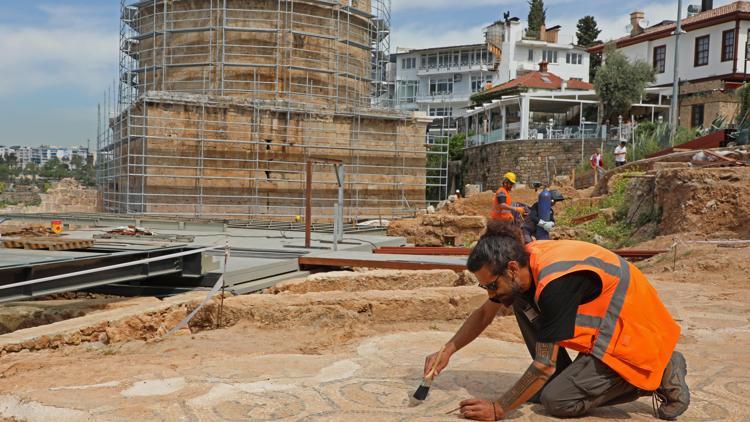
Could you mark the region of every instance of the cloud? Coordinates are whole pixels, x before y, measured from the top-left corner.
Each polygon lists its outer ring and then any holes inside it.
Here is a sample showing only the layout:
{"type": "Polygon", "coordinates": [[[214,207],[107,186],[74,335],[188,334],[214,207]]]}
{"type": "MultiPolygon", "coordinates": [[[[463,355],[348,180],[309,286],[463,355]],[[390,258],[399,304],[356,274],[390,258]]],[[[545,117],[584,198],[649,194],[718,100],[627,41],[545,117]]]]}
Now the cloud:
{"type": "Polygon", "coordinates": [[[41,15],[40,20],[33,25],[0,24],[0,84],[0,96],[15,96],[52,88],[56,88],[71,92],[79,91],[88,94],[100,93],[113,76],[117,59],[118,41],[119,35],[116,28],[109,28],[89,10],[78,10],[68,7],[58,7],[44,6],[39,8],[41,15]]]}
{"type": "Polygon", "coordinates": [[[403,25],[394,32],[391,42],[392,50],[395,51],[396,47],[409,48],[423,48],[456,45],[483,43],[484,39],[482,29],[490,24],[490,21],[485,24],[475,26],[444,28],[440,32],[436,33],[433,26],[429,26],[417,24],[403,25]]]}

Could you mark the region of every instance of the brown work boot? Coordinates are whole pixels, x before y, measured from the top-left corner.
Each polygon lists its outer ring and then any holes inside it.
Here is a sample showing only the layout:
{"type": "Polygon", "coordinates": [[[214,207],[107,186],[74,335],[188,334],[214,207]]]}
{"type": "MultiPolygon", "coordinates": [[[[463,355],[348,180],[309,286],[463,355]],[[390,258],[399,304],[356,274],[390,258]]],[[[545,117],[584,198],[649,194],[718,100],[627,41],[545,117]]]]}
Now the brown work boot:
{"type": "Polygon", "coordinates": [[[661,396],[664,400],[658,408],[658,417],[667,420],[674,420],[686,411],[690,402],[690,392],[685,380],[687,372],[686,361],[683,355],[679,351],[674,351],[664,371],[660,386],[656,391],[657,395],[661,396]]]}

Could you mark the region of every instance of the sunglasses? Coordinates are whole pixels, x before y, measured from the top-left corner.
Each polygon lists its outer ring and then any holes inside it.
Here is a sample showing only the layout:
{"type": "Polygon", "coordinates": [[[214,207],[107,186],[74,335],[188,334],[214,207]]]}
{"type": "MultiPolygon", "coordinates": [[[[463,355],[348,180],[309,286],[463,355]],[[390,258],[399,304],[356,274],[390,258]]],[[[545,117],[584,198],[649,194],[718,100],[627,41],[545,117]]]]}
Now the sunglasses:
{"type": "Polygon", "coordinates": [[[498,288],[497,282],[498,282],[501,275],[498,275],[493,282],[484,285],[480,283],[477,285],[481,288],[488,291],[496,291],[498,288]]]}

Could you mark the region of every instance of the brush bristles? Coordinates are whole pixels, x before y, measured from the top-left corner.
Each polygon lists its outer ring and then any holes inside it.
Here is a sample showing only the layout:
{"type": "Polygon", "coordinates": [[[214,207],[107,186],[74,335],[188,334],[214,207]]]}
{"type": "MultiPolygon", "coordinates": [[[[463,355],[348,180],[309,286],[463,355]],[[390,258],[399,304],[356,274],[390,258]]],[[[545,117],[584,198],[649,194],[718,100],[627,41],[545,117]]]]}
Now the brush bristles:
{"type": "Polygon", "coordinates": [[[418,389],[416,391],[413,396],[416,399],[421,401],[425,400],[428,394],[430,389],[430,385],[420,385],[418,389]]]}

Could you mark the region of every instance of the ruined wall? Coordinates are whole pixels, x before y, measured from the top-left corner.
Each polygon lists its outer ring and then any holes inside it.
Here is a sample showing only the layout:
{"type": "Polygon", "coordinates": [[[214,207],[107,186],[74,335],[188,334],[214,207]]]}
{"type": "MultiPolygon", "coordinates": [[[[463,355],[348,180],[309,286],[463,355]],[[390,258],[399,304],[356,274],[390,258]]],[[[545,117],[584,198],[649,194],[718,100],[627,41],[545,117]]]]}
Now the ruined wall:
{"type": "MultiPolygon", "coordinates": [[[[581,140],[520,140],[518,141],[503,141],[466,149],[463,168],[464,174],[463,179],[464,183],[475,184],[481,184],[484,190],[490,189],[494,190],[498,188],[502,180],[502,175],[510,171],[514,172],[518,175],[520,183],[528,184],[534,181],[544,182],[556,175],[569,175],[572,171],[581,161],[581,140]]],[[[602,141],[598,139],[584,140],[584,156],[587,161],[595,149],[601,146],[602,141]]],[[[617,146],[613,143],[605,143],[605,152],[617,146]]]]}
{"type": "MultiPolygon", "coordinates": [[[[129,212],[156,214],[178,214],[196,216],[291,216],[304,214],[305,161],[319,159],[341,160],[345,165],[345,206],[349,216],[366,217],[393,216],[394,210],[423,206],[425,201],[426,153],[424,138],[426,123],[403,118],[283,112],[233,103],[221,104],[148,102],[131,111],[131,121],[143,125],[143,134],[131,123],[130,142],[117,144],[117,162],[129,163],[128,168],[111,188],[130,199],[129,212]]],[[[313,179],[313,206],[315,216],[324,219],[330,216],[338,193],[338,186],[332,165],[315,164],[313,179]]],[[[118,133],[128,134],[127,127],[118,128],[118,133]]]]}
{"type": "Polygon", "coordinates": [[[692,127],[692,109],[694,105],[700,104],[704,104],[703,127],[708,127],[714,119],[720,116],[726,117],[727,122],[733,121],[739,111],[739,105],[737,95],[735,91],[731,89],[726,89],[725,82],[720,80],[709,81],[696,83],[687,83],[680,87],[680,95],[681,93],[679,116],[680,125],[684,127],[692,127]]]}

